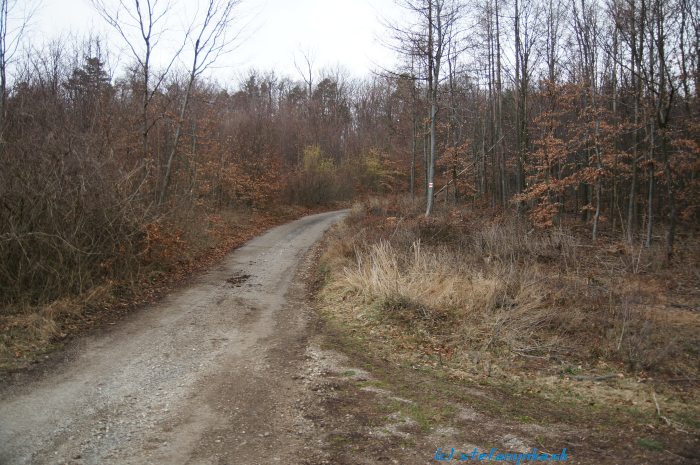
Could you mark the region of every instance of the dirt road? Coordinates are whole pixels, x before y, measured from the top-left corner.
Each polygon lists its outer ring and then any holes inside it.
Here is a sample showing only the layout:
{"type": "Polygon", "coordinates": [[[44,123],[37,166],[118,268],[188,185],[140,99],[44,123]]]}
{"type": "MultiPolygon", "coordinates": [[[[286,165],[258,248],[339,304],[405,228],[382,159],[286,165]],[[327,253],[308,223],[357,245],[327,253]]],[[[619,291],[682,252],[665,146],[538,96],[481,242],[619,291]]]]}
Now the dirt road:
{"type": "Polygon", "coordinates": [[[10,383],[0,389],[0,464],[211,464],[314,463],[315,437],[304,402],[305,382],[299,371],[307,357],[305,328],[308,320],[304,306],[304,288],[298,275],[304,271],[303,257],[331,224],[342,218],[343,211],[310,216],[272,230],[235,251],[220,264],[155,305],[141,310],[108,332],[78,341],[59,365],[45,368],[45,373],[10,383]]]}

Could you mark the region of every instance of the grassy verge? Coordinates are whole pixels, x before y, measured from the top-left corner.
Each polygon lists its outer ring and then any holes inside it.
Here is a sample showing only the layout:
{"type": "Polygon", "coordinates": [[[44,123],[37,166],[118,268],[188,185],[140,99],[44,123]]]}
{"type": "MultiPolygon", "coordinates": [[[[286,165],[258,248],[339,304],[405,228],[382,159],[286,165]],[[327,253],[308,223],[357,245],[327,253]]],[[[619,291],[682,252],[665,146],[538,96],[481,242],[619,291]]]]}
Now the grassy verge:
{"type": "Polygon", "coordinates": [[[611,240],[592,245],[571,230],[536,231],[514,217],[485,215],[467,207],[440,212],[426,220],[408,201],[396,199],[356,205],[347,220],[332,232],[319,267],[324,283],[319,293],[320,311],[334,335],[334,344],[384,374],[395,391],[421,400],[414,419],[423,426],[450,416],[454,402],[475,407],[485,415],[522,424],[552,425],[564,424],[589,433],[592,447],[616,449],[632,443],[636,454],[654,454],[660,444],[662,455],[688,457],[688,440],[698,433],[698,339],[700,320],[697,311],[699,299],[692,270],[697,270],[698,244],[696,238],[684,238],[683,251],[671,268],[661,266],[661,250],[626,247],[611,240]]]}

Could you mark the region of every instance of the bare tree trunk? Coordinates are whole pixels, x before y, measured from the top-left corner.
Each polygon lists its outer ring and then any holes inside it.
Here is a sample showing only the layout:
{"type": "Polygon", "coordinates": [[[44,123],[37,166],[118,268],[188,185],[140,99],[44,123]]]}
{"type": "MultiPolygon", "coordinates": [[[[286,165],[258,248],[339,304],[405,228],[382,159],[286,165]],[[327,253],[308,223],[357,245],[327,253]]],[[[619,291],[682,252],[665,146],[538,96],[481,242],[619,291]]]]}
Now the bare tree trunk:
{"type": "Polygon", "coordinates": [[[195,199],[195,194],[197,183],[197,128],[196,121],[193,120],[191,124],[192,143],[191,150],[192,161],[191,168],[190,195],[190,203],[193,203],[195,199]]]}
{"type": "Polygon", "coordinates": [[[7,60],[8,62],[7,52],[8,26],[9,0],[0,0],[0,141],[4,141],[4,126],[6,110],[7,84],[6,75],[7,77],[7,60]]]}
{"type": "Polygon", "coordinates": [[[428,128],[423,127],[423,158],[424,180],[424,184],[426,187],[426,204],[427,202],[427,194],[428,176],[429,154],[429,149],[430,133],[428,128]]]}
{"type": "Polygon", "coordinates": [[[485,145],[486,141],[486,124],[484,120],[485,119],[481,119],[482,133],[481,156],[480,160],[479,181],[479,192],[480,196],[484,196],[486,192],[486,149],[485,145]]]}
{"type": "Polygon", "coordinates": [[[412,200],[415,200],[416,167],[417,147],[418,125],[416,108],[417,106],[417,98],[416,79],[414,73],[414,69],[413,56],[411,62],[411,93],[412,107],[411,111],[412,123],[412,153],[410,173],[410,192],[412,200]]]}
{"type": "MultiPolygon", "coordinates": [[[[489,117],[490,127],[490,145],[495,147],[496,143],[497,113],[495,77],[496,73],[493,26],[493,12],[491,8],[491,0],[489,1],[487,38],[488,46],[488,77],[489,99],[490,103],[489,107],[490,119],[489,117]]],[[[491,179],[491,206],[494,208],[498,200],[500,182],[497,173],[497,167],[501,167],[498,156],[498,150],[494,150],[491,165],[490,163],[491,179]]]]}
{"type": "Polygon", "coordinates": [[[673,257],[675,240],[675,232],[677,220],[677,211],[673,181],[673,175],[668,155],[668,151],[665,146],[664,137],[662,134],[662,148],[664,163],[664,170],[668,185],[667,188],[668,203],[670,211],[669,214],[669,228],[666,237],[666,259],[669,264],[673,257]]]}
{"type": "Polygon", "coordinates": [[[650,126],[650,131],[649,136],[650,142],[649,146],[648,167],[648,184],[647,207],[647,223],[645,245],[647,248],[651,246],[652,241],[653,223],[653,217],[654,219],[653,210],[654,188],[654,160],[655,132],[654,123],[652,119],[650,126]]]}
{"type": "Polygon", "coordinates": [[[630,20],[631,24],[630,33],[630,42],[631,54],[630,58],[631,74],[631,86],[634,92],[633,101],[633,136],[632,159],[632,178],[630,184],[630,190],[627,217],[627,243],[633,244],[636,230],[637,206],[638,159],[640,108],[642,81],[640,76],[643,51],[643,46],[642,31],[644,30],[645,18],[646,13],[644,0],[641,4],[640,24],[637,24],[637,17],[636,0],[631,0],[631,5],[630,20]]]}
{"type": "Polygon", "coordinates": [[[142,108],[141,116],[142,124],[141,132],[142,140],[142,155],[139,167],[142,172],[143,179],[147,178],[147,162],[149,155],[149,123],[148,108],[150,100],[150,90],[149,86],[150,76],[150,58],[151,54],[150,37],[144,35],[144,39],[146,44],[146,49],[143,66],[143,79],[142,108]]]}
{"type": "MultiPolygon", "coordinates": [[[[680,34],[679,44],[681,60],[680,59],[681,73],[681,86],[683,87],[684,95],[684,108],[687,116],[690,117],[691,113],[690,108],[690,101],[691,93],[689,83],[688,52],[686,49],[686,37],[688,26],[688,16],[693,14],[689,11],[691,7],[688,0],[681,0],[680,5],[681,21],[679,34],[680,34]]],[[[697,94],[699,89],[695,89],[697,94]]]]}
{"type": "Polygon", "coordinates": [[[437,153],[437,115],[439,110],[438,103],[438,91],[441,61],[444,48],[446,35],[443,29],[443,14],[444,0],[428,0],[429,11],[428,16],[428,88],[430,103],[430,149],[427,182],[427,203],[425,216],[431,216],[434,202],[434,182],[437,153]]]}
{"type": "Polygon", "coordinates": [[[500,19],[499,0],[495,0],[495,41],[496,63],[496,106],[497,110],[496,123],[496,142],[497,146],[496,151],[499,161],[500,180],[501,190],[501,202],[504,208],[507,206],[508,196],[506,170],[506,161],[502,141],[502,97],[502,83],[501,79],[502,75],[501,50],[500,43],[500,19]]]}
{"type": "Polygon", "coordinates": [[[434,81],[433,70],[435,66],[434,43],[433,12],[433,0],[428,0],[428,96],[430,104],[430,150],[426,168],[426,211],[425,215],[428,216],[432,213],[433,206],[434,178],[434,153],[436,140],[435,135],[436,102],[434,100],[434,86],[438,85],[434,81]]]}
{"type": "Polygon", "coordinates": [[[181,135],[182,127],[190,99],[191,93],[195,78],[194,73],[191,72],[184,99],[180,107],[172,146],[169,153],[166,163],[165,171],[159,198],[159,203],[161,204],[165,201],[166,194],[170,184],[172,167],[176,156],[181,135]]]}
{"type": "MultiPolygon", "coordinates": [[[[515,59],[515,83],[514,87],[516,106],[515,118],[516,136],[516,193],[521,194],[523,186],[523,162],[522,158],[523,142],[523,134],[521,125],[524,121],[524,114],[521,113],[523,109],[521,102],[524,90],[521,80],[526,78],[521,75],[521,62],[522,46],[520,34],[520,8],[519,0],[515,0],[514,9],[515,59]]],[[[521,206],[518,200],[516,210],[520,214],[521,206]]]]}
{"type": "Polygon", "coordinates": [[[435,160],[437,142],[436,131],[436,124],[438,109],[437,102],[431,102],[430,121],[430,145],[427,180],[427,197],[426,216],[428,216],[432,213],[434,200],[434,186],[435,166],[436,158],[435,160]]]}
{"type": "Polygon", "coordinates": [[[666,33],[665,28],[666,14],[665,9],[666,3],[662,0],[656,0],[653,6],[656,22],[651,29],[656,29],[656,36],[653,42],[656,46],[656,57],[659,67],[658,90],[658,102],[656,110],[656,117],[660,138],[660,146],[667,186],[667,202],[669,206],[669,227],[666,237],[666,260],[669,264],[673,258],[677,217],[674,183],[674,175],[669,157],[667,128],[675,94],[675,90],[669,70],[669,65],[666,61],[666,33]]]}
{"type": "Polygon", "coordinates": [[[633,152],[632,171],[632,175],[630,183],[630,188],[628,204],[627,221],[627,242],[631,245],[634,241],[635,224],[636,214],[636,190],[638,173],[637,175],[636,149],[633,152]]]}
{"type": "Polygon", "coordinates": [[[452,136],[447,138],[452,147],[453,156],[451,170],[452,178],[451,182],[452,186],[452,201],[456,206],[457,198],[457,167],[456,163],[457,149],[459,145],[460,135],[458,129],[459,125],[457,107],[456,94],[456,65],[455,63],[456,55],[452,49],[454,44],[450,42],[447,55],[448,67],[450,114],[450,122],[449,129],[452,136]]]}
{"type": "MultiPolygon", "coordinates": [[[[613,89],[612,112],[614,118],[617,114],[618,98],[618,73],[617,73],[619,57],[619,31],[616,26],[613,31],[613,43],[612,72],[612,85],[613,89]]],[[[618,182],[617,178],[618,166],[618,150],[615,151],[612,170],[611,210],[611,217],[612,219],[611,230],[614,235],[617,225],[617,218],[616,211],[619,211],[618,200],[618,182]]],[[[616,10],[617,12],[617,0],[615,0],[616,10]]]]}
{"type": "Polygon", "coordinates": [[[416,165],[417,143],[416,136],[417,138],[416,129],[417,124],[415,114],[413,115],[412,128],[412,154],[410,172],[410,193],[413,200],[415,199],[415,185],[416,165]]]}
{"type": "Polygon", "coordinates": [[[596,160],[597,172],[595,182],[595,191],[596,203],[595,212],[593,220],[592,237],[593,242],[597,240],[598,228],[601,211],[601,201],[602,193],[601,178],[602,167],[600,151],[597,142],[598,134],[600,125],[600,121],[595,121],[596,142],[594,148],[596,160]]]}

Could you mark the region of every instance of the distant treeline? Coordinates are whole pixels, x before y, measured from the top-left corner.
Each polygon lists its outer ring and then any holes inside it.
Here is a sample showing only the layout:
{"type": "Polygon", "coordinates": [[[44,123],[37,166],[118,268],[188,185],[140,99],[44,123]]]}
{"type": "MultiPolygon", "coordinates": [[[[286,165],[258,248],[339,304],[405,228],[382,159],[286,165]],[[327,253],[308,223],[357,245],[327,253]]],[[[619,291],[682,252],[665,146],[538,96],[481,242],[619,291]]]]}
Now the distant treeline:
{"type": "MultiPolygon", "coordinates": [[[[140,265],[162,220],[190,222],[197,212],[214,212],[231,207],[262,209],[281,203],[315,204],[347,199],[364,192],[428,192],[428,186],[448,200],[482,202],[527,214],[537,227],[550,227],[567,220],[589,225],[594,239],[602,234],[649,243],[664,231],[670,259],[677,228],[697,225],[700,127],[699,4],[689,0],[522,0],[507,3],[491,0],[462,3],[455,0],[406,0],[414,22],[389,26],[386,40],[402,55],[405,66],[356,80],[339,71],[315,69],[309,56],[299,79],[251,70],[241,82],[221,85],[208,78],[214,58],[228,45],[223,34],[230,29],[236,2],[210,1],[212,21],[195,24],[190,33],[189,65],[156,67],[149,60],[157,41],[152,36],[124,36],[133,54],[114,76],[106,67],[110,46],[95,38],[77,46],[64,41],[14,51],[12,76],[8,76],[9,50],[1,46],[0,171],[0,303],[49,301],[67,293],[81,293],[105,279],[117,278],[140,265]]],[[[104,5],[101,14],[118,29],[121,25],[104,5]]],[[[160,24],[141,18],[156,33],[160,24]]],[[[0,22],[8,32],[6,8],[0,22]]]]}

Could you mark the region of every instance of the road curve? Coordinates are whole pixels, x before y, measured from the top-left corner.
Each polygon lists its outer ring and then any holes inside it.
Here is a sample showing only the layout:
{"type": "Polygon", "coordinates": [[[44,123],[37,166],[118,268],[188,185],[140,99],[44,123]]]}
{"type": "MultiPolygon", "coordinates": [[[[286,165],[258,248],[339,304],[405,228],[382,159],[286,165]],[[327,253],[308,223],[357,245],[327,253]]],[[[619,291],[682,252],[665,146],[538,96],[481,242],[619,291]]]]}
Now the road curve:
{"type": "Polygon", "coordinates": [[[304,387],[294,374],[303,356],[307,318],[300,316],[304,300],[302,284],[294,279],[307,252],[327,228],[347,213],[343,211],[309,216],[273,229],[244,245],[186,287],[169,295],[157,304],[144,308],[106,333],[78,340],[64,362],[42,374],[0,388],[0,464],[214,464],[313,463],[313,458],[302,458],[309,442],[307,421],[297,407],[304,387]]]}

